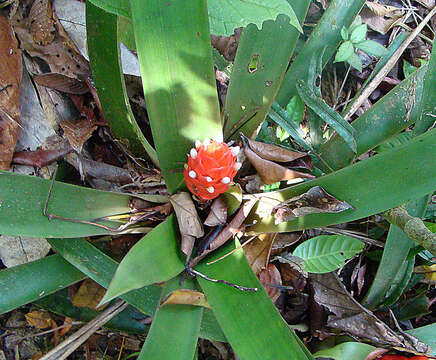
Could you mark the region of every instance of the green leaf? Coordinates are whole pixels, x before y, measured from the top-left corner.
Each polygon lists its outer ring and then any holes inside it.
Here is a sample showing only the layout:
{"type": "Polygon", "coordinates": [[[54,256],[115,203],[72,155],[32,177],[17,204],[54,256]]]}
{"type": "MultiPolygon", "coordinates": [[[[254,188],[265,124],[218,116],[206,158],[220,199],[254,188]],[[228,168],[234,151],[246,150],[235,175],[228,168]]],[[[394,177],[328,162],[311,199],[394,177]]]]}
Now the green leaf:
{"type": "Polygon", "coordinates": [[[335,56],[335,58],[334,62],[341,62],[346,61],[351,57],[354,52],[354,47],[351,41],[344,41],[340,46],[335,56]]]}
{"type": "Polygon", "coordinates": [[[395,135],[378,146],[373,150],[377,151],[379,153],[384,153],[382,152],[388,151],[398,146],[404,145],[405,144],[413,138],[413,134],[411,131],[407,131],[395,135]]]}
{"type": "Polygon", "coordinates": [[[286,110],[289,115],[289,119],[299,125],[302,121],[304,116],[304,103],[299,95],[298,94],[291,98],[291,99],[286,107],[286,110]]]}
{"type": "Polygon", "coordinates": [[[349,34],[348,30],[344,25],[341,30],[341,36],[344,41],[350,40],[349,39],[349,34]]]}
{"type": "Polygon", "coordinates": [[[356,28],[362,24],[362,20],[360,15],[356,15],[353,21],[349,27],[349,32],[352,32],[356,28]]]}
{"type": "Polygon", "coordinates": [[[338,114],[335,110],[331,108],[324,102],[322,98],[317,97],[302,80],[297,80],[297,89],[301,97],[307,106],[311,108],[320,118],[334,129],[345,141],[353,152],[356,152],[356,142],[354,136],[354,128],[338,114]]]}
{"type": "MultiPolygon", "coordinates": [[[[184,360],[193,358],[196,349],[198,336],[199,334],[203,308],[189,305],[166,305],[159,308],[155,315],[149,332],[140,354],[137,360],[184,360]]],[[[185,279],[182,287],[180,284],[180,277],[176,277],[166,283],[162,293],[164,295],[181,288],[196,289],[193,280],[189,279],[185,279]]]]}
{"type": "Polygon", "coordinates": [[[130,17],[130,7],[129,0],[90,0],[91,3],[109,13],[126,17],[130,17]]]}
{"type": "Polygon", "coordinates": [[[265,119],[280,85],[296,44],[298,37],[298,32],[289,25],[288,19],[284,16],[278,16],[276,20],[264,22],[261,31],[254,25],[248,25],[244,30],[241,36],[231,76],[223,112],[224,124],[224,135],[226,139],[232,138],[236,140],[241,132],[250,137],[265,119]],[[278,37],[285,46],[277,47],[276,40],[278,37]]]}
{"type": "Polygon", "coordinates": [[[403,58],[403,69],[404,77],[406,78],[412,74],[412,73],[418,69],[418,68],[411,64],[405,60],[403,58]]]}
{"type": "Polygon", "coordinates": [[[356,26],[352,31],[350,37],[350,41],[354,44],[356,44],[361,42],[364,40],[365,40],[367,32],[367,24],[363,24],[356,26]]]}
{"type": "Polygon", "coordinates": [[[125,85],[121,62],[119,35],[117,37],[117,16],[104,11],[87,1],[86,11],[87,23],[87,42],[93,78],[105,117],[108,122],[112,132],[117,139],[129,150],[136,156],[144,157],[144,149],[156,165],[158,165],[158,161],[156,153],[143,134],[137,123],[130,107],[125,85]]]}
{"type": "Polygon", "coordinates": [[[132,18],[148,114],[161,169],[170,194],[184,186],[183,163],[187,161],[186,155],[196,139],[203,140],[207,137],[213,139],[222,140],[222,127],[212,60],[206,0],[185,0],[155,1],[131,0],[132,18]]]}
{"type": "Polygon", "coordinates": [[[353,53],[350,58],[348,58],[347,62],[354,68],[357,70],[357,71],[362,72],[362,62],[360,58],[360,56],[353,52],[353,53]]]}
{"type": "Polygon", "coordinates": [[[87,277],[71,265],[58,255],[53,255],[35,261],[9,268],[0,271],[0,314],[8,312],[25,304],[32,302],[73,284],[87,277]]]}
{"type": "MultiPolygon", "coordinates": [[[[73,306],[68,294],[68,289],[64,289],[46,297],[36,300],[33,304],[44,309],[60,315],[69,317],[77,321],[89,322],[101,313],[98,311],[87,308],[81,308],[73,306]]],[[[148,332],[149,326],[145,325],[143,322],[147,316],[136,309],[132,306],[129,305],[128,307],[109,321],[103,325],[106,328],[131,333],[141,334],[148,332]]]]}
{"type": "Polygon", "coordinates": [[[377,42],[372,40],[365,40],[363,41],[355,44],[356,47],[369,54],[377,57],[381,57],[387,54],[387,49],[383,46],[377,42]]]}
{"type": "MultiPolygon", "coordinates": [[[[50,245],[64,258],[82,272],[105,288],[107,288],[117,269],[118,263],[106,255],[84,239],[78,238],[73,239],[48,239],[50,245]]],[[[127,293],[120,297],[135,307],[140,311],[151,316],[155,313],[162,291],[161,287],[154,285],[150,285],[127,293]]],[[[203,320],[200,332],[200,337],[218,341],[226,341],[225,337],[218,325],[211,311],[207,308],[203,314],[203,320]]]]}
{"type": "MultiPolygon", "coordinates": [[[[50,221],[44,216],[43,211],[50,185],[50,181],[35,177],[8,172],[0,171],[0,234],[33,237],[43,237],[47,238],[54,237],[76,237],[108,234],[112,231],[85,224],[73,223],[55,219],[50,221]]],[[[50,213],[68,218],[91,221],[105,216],[129,212],[129,205],[131,197],[127,194],[121,194],[102,191],[67,184],[60,182],[55,182],[48,209],[50,213]]],[[[116,223],[106,222],[106,225],[117,227],[116,223]]]]}
{"type": "MultiPolygon", "coordinates": [[[[300,342],[297,337],[282,318],[255,275],[252,271],[241,248],[224,259],[210,266],[203,263],[198,266],[197,270],[212,278],[226,280],[238,285],[258,288],[258,292],[247,292],[235,289],[227,285],[211,282],[198,277],[200,284],[216,317],[232,347],[240,359],[260,360],[271,359],[312,359],[311,355],[300,342]]],[[[229,243],[216,251],[204,262],[221,257],[235,248],[235,243],[229,243]]]]}
{"type": "Polygon", "coordinates": [[[413,273],[413,269],[415,264],[414,256],[411,260],[404,261],[395,277],[391,283],[391,287],[386,294],[386,299],[381,304],[385,306],[390,306],[396,303],[403,293],[405,289],[406,289],[411,278],[413,273]]]}
{"type": "Polygon", "coordinates": [[[426,344],[431,347],[431,349],[429,353],[434,356],[436,356],[436,323],[434,323],[429,325],[409,330],[406,330],[407,333],[418,338],[418,339],[426,344]]]}
{"type": "Polygon", "coordinates": [[[290,24],[302,33],[302,29],[296,15],[289,2],[285,0],[208,0],[208,5],[210,21],[210,30],[213,35],[231,35],[236,27],[244,27],[249,24],[252,23],[261,28],[262,22],[266,20],[275,20],[279,14],[284,14],[288,16],[290,20],[290,24]]]}
{"type": "Polygon", "coordinates": [[[316,358],[327,358],[337,360],[347,360],[351,359],[356,360],[365,360],[368,355],[373,351],[376,350],[376,347],[363,343],[357,342],[345,342],[330,348],[321,350],[312,355],[316,358]]]}
{"type": "Polygon", "coordinates": [[[364,247],[364,243],[354,238],[343,235],[321,235],[305,241],[294,250],[293,255],[303,259],[304,261],[304,268],[307,272],[314,273],[327,273],[344,266],[346,260],[350,259],[358,253],[362,251],[364,247]]]}
{"type": "Polygon", "coordinates": [[[252,233],[296,231],[309,228],[320,227],[357,220],[379,213],[431,192],[436,188],[436,167],[434,161],[434,148],[436,144],[436,131],[432,130],[393,150],[370,158],[333,173],[280,191],[268,193],[267,196],[258,195],[259,199],[255,214],[249,216],[247,222],[259,221],[250,229],[252,233]],[[274,217],[266,217],[273,207],[283,201],[302,194],[314,186],[320,186],[333,196],[350,204],[354,209],[335,214],[312,214],[300,217],[292,221],[274,225],[274,217]],[[386,176],[386,169],[389,169],[389,176],[386,176]]]}
{"type": "Polygon", "coordinates": [[[340,32],[343,26],[348,27],[365,3],[365,0],[333,0],[306,42],[304,46],[296,58],[292,63],[286,74],[276,99],[280,106],[285,107],[291,98],[297,93],[296,86],[296,80],[302,80],[306,81],[308,77],[308,61],[312,58],[313,54],[320,54],[324,48],[323,65],[325,65],[335,53],[337,47],[342,40],[340,32]]]}
{"type": "Polygon", "coordinates": [[[101,302],[101,305],[115,298],[132,290],[137,289],[151,284],[168,280],[181,272],[184,268],[184,264],[180,258],[180,252],[178,244],[179,239],[177,231],[177,222],[174,215],[170,215],[166,220],[157,226],[149,233],[134,245],[120,263],[104,297],[101,302]]]}

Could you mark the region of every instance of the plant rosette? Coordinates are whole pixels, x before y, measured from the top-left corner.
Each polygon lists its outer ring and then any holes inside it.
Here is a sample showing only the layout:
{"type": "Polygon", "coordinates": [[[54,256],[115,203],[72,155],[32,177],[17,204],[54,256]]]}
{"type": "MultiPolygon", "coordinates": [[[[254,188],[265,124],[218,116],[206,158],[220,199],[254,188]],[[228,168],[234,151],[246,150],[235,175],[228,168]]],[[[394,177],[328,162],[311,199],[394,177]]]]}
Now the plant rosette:
{"type": "Polygon", "coordinates": [[[202,201],[212,200],[228,190],[233,181],[234,177],[242,164],[236,161],[238,154],[240,150],[239,146],[231,147],[222,142],[207,139],[201,142],[198,139],[195,143],[195,148],[191,149],[188,155],[188,163],[184,165],[184,175],[186,184],[189,190],[202,201]]]}

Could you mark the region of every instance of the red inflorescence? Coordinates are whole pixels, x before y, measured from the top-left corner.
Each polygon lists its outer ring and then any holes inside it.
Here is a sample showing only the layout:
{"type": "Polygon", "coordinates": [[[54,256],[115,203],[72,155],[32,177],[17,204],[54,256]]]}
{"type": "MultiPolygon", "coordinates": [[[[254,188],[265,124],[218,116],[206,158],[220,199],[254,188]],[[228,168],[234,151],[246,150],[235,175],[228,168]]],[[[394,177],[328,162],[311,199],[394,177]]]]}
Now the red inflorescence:
{"type": "Polygon", "coordinates": [[[196,196],[203,201],[213,199],[228,190],[241,164],[236,162],[236,158],[239,151],[239,147],[229,147],[224,143],[213,141],[207,139],[202,143],[196,140],[196,147],[191,150],[188,156],[188,162],[184,168],[184,175],[187,187],[196,196]]]}
{"type": "Polygon", "coordinates": [[[388,355],[384,355],[377,359],[380,360],[429,360],[428,357],[424,356],[414,356],[409,358],[404,356],[399,355],[387,354],[388,355]]]}

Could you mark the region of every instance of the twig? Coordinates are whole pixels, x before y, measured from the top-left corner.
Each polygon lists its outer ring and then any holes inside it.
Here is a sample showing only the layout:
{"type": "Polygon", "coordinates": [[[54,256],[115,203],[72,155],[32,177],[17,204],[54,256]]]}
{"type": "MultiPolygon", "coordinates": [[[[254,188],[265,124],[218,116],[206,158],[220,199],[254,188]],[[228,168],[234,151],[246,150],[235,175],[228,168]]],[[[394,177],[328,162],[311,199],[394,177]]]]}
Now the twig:
{"type": "Polygon", "coordinates": [[[406,236],[415,241],[433,254],[433,256],[436,256],[436,234],[432,233],[425,225],[423,221],[419,218],[411,216],[404,207],[398,207],[386,211],[381,214],[384,218],[392,224],[400,228],[406,235],[406,236]]]}
{"type": "Polygon", "coordinates": [[[344,117],[345,120],[349,120],[354,113],[358,110],[363,103],[379,85],[393,67],[407,47],[412,41],[421,31],[424,27],[436,13],[436,5],[424,19],[413,31],[394,53],[370,83],[365,88],[360,95],[352,105],[344,117]]]}
{"type": "Polygon", "coordinates": [[[119,301],[108,308],[87,324],[85,325],[67,339],[61,343],[41,358],[39,360],[63,360],[65,359],[82,344],[96,331],[102,326],[127,307],[127,302],[123,301],[119,301]]]}
{"type": "Polygon", "coordinates": [[[257,292],[259,288],[254,288],[246,287],[234,284],[225,280],[215,279],[209,277],[191,268],[187,267],[186,270],[191,276],[198,276],[206,280],[211,282],[224,284],[232,287],[238,290],[248,292],[257,292]]]}
{"type": "Polygon", "coordinates": [[[205,264],[207,265],[211,265],[215,263],[224,259],[232,254],[238,250],[243,248],[245,246],[252,242],[257,236],[253,236],[245,242],[241,245],[240,245],[229,252],[225,254],[217,259],[214,260],[207,263],[205,264]]]}
{"type": "Polygon", "coordinates": [[[324,228],[320,228],[320,230],[330,233],[344,235],[350,236],[370,245],[372,245],[383,248],[384,247],[384,243],[380,241],[372,239],[359,233],[352,231],[330,227],[326,227],[324,228]]]}

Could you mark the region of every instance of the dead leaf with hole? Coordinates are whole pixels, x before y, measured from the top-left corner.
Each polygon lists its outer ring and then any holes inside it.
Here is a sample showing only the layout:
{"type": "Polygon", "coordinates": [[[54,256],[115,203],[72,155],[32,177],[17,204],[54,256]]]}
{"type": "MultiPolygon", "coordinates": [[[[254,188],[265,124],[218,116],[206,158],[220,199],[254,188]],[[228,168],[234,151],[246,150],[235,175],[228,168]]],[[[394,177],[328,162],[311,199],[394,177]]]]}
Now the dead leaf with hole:
{"type": "Polygon", "coordinates": [[[190,305],[199,306],[207,308],[211,308],[204,294],[198,291],[193,290],[189,289],[179,289],[171,292],[164,297],[161,301],[160,305],[161,307],[167,305],[171,304],[184,305],[190,305]]]}
{"type": "Polygon", "coordinates": [[[78,121],[66,120],[59,124],[62,129],[63,129],[64,133],[69,142],[71,146],[77,153],[81,153],[81,152],[86,141],[90,138],[92,134],[98,127],[96,123],[87,119],[83,119],[78,121]]]}
{"type": "Polygon", "coordinates": [[[38,74],[33,77],[34,81],[39,85],[51,88],[68,94],[81,95],[88,93],[89,89],[86,83],[74,78],[69,77],[62,74],[54,73],[46,73],[44,74],[38,74]]]}
{"type": "Polygon", "coordinates": [[[0,170],[8,170],[11,162],[19,131],[19,108],[20,88],[22,73],[22,63],[21,52],[18,48],[18,44],[8,19],[0,14],[0,111],[0,170]]]}
{"type": "Polygon", "coordinates": [[[227,208],[226,203],[223,198],[224,197],[219,196],[221,197],[216,198],[212,203],[209,214],[204,223],[207,226],[211,226],[211,227],[225,224],[227,220],[227,208]]]}
{"type": "Polygon", "coordinates": [[[188,192],[181,192],[170,197],[170,201],[175,211],[179,226],[180,232],[182,236],[181,248],[183,253],[189,258],[192,252],[195,240],[195,238],[201,238],[204,234],[204,230],[191,196],[188,192]]]}
{"type": "Polygon", "coordinates": [[[242,28],[236,28],[233,35],[227,36],[221,36],[211,35],[211,43],[214,48],[228,61],[234,61],[239,42],[241,33],[242,33],[242,28]]]}
{"type": "Polygon", "coordinates": [[[376,2],[366,1],[366,5],[362,10],[360,14],[362,19],[362,22],[368,25],[369,28],[380,33],[384,35],[394,26],[398,24],[406,21],[408,14],[406,11],[394,6],[387,5],[376,2]]]}
{"type": "Polygon", "coordinates": [[[90,68],[88,63],[68,36],[52,8],[50,0],[40,0],[36,1],[28,0],[23,0],[17,11],[11,19],[11,23],[13,27],[20,44],[21,49],[27,51],[30,56],[39,58],[45,61],[50,68],[51,72],[65,75],[74,78],[86,78],[90,73],[90,68]]]}
{"type": "Polygon", "coordinates": [[[278,233],[265,233],[258,236],[252,241],[243,247],[245,255],[254,273],[257,275],[263,270],[266,269],[268,264],[272,245],[278,233]]]}
{"type": "Polygon", "coordinates": [[[39,329],[45,329],[51,327],[53,321],[49,313],[45,311],[33,311],[26,314],[25,315],[26,320],[29,325],[35,327],[39,329]]]}
{"type": "Polygon", "coordinates": [[[275,224],[279,224],[283,222],[290,221],[298,217],[316,213],[337,213],[354,208],[345,201],[341,201],[329,194],[322,188],[318,186],[315,186],[303,194],[285,201],[274,207],[272,212],[275,218],[275,224]]]}
{"type": "Polygon", "coordinates": [[[371,343],[376,346],[395,347],[408,351],[424,353],[427,352],[428,346],[412,336],[396,333],[380,320],[370,311],[365,308],[356,301],[346,289],[335,273],[329,273],[325,274],[310,274],[309,277],[315,302],[327,308],[333,314],[328,316],[327,327],[343,331],[354,337],[357,337],[371,343]]]}
{"type": "Polygon", "coordinates": [[[266,268],[261,271],[258,276],[260,281],[263,285],[270,298],[274,302],[279,298],[280,294],[280,289],[277,287],[272,287],[274,286],[278,286],[282,285],[281,275],[280,273],[274,264],[268,264],[266,268]],[[271,284],[272,286],[267,286],[271,284]]]}
{"type": "Polygon", "coordinates": [[[268,160],[262,158],[253,151],[249,146],[244,146],[244,152],[246,156],[250,162],[255,168],[262,181],[266,184],[272,184],[281,181],[290,180],[298,178],[305,178],[312,179],[316,177],[312,175],[292,170],[268,160]]]}
{"type": "Polygon", "coordinates": [[[98,308],[97,307],[104,295],[106,290],[100,285],[90,279],[85,279],[82,283],[78,290],[75,294],[72,300],[72,305],[81,308],[88,308],[94,310],[102,310],[107,305],[104,305],[98,308]]]}

